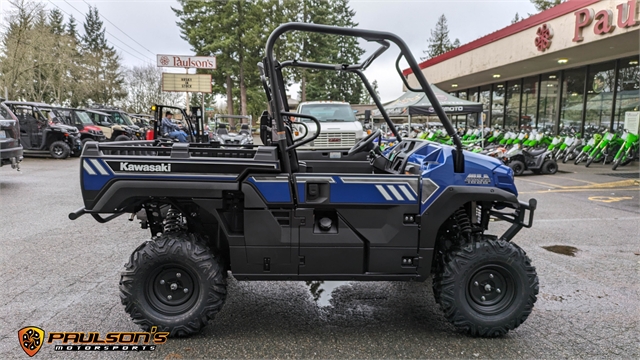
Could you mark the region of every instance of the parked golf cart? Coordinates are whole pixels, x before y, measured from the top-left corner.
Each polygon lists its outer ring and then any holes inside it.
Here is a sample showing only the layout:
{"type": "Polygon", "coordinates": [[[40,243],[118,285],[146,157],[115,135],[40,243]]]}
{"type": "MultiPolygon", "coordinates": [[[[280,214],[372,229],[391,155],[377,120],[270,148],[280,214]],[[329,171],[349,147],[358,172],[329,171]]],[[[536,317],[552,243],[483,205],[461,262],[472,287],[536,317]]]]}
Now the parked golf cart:
{"type": "Polygon", "coordinates": [[[83,144],[89,141],[105,141],[106,137],[100,127],[96,126],[89,115],[85,110],[72,108],[64,108],[60,107],[55,109],[61,114],[65,124],[76,127],[80,133],[81,140],[83,144]]]}
{"type": "Polygon", "coordinates": [[[15,115],[19,121],[20,127],[20,142],[24,149],[24,154],[39,155],[43,155],[48,154],[57,159],[64,159],[70,156],[79,156],[81,151],[82,145],[78,129],[63,123],[62,115],[57,112],[52,106],[42,103],[11,101],[5,101],[4,103],[15,115]]]}
{"type": "Polygon", "coordinates": [[[14,169],[20,170],[19,168],[19,164],[23,159],[23,148],[20,142],[20,130],[18,118],[14,115],[8,107],[1,103],[0,104],[0,166],[9,165],[14,169]]]}
{"type": "Polygon", "coordinates": [[[112,122],[112,116],[108,113],[90,109],[85,109],[84,111],[89,117],[95,126],[96,125],[102,131],[108,141],[128,141],[136,138],[135,130],[127,126],[125,126],[112,122]]]}
{"type": "Polygon", "coordinates": [[[212,140],[219,141],[221,145],[253,145],[253,137],[251,133],[252,116],[236,115],[214,114],[214,125],[215,129],[211,134],[212,140]],[[248,120],[248,123],[242,123],[238,132],[229,131],[226,124],[220,121],[222,119],[233,119],[248,120]]]}

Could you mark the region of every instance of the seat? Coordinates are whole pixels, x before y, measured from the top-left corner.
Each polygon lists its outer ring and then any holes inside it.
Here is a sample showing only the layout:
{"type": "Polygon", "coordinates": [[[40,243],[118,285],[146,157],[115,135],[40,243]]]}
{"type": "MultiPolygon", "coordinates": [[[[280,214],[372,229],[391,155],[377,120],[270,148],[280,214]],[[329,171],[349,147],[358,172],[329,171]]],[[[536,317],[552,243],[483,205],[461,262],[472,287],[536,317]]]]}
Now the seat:
{"type": "Polygon", "coordinates": [[[534,157],[539,155],[547,151],[547,149],[546,149],[542,148],[544,149],[527,150],[523,150],[523,153],[527,154],[534,157]]]}
{"type": "Polygon", "coordinates": [[[215,132],[219,135],[228,135],[228,131],[225,124],[220,124],[215,132]]]}
{"type": "Polygon", "coordinates": [[[250,129],[248,125],[249,124],[242,124],[240,128],[239,134],[250,135],[250,129]]]}

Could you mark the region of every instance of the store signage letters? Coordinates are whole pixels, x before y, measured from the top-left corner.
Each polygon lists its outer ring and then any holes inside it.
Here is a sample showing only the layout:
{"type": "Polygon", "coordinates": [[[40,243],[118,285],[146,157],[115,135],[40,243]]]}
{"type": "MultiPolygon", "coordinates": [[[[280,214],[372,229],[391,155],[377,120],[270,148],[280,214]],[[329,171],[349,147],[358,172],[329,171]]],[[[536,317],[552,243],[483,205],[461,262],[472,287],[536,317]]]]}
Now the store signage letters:
{"type": "Polygon", "coordinates": [[[619,28],[626,28],[636,26],[640,24],[640,22],[635,19],[637,0],[630,0],[616,6],[617,12],[617,20],[614,25],[614,13],[610,10],[602,10],[595,13],[593,9],[582,9],[574,13],[575,17],[575,28],[573,42],[579,42],[583,41],[582,30],[591,24],[595,20],[593,30],[596,35],[601,35],[613,32],[617,26],[619,28]]]}

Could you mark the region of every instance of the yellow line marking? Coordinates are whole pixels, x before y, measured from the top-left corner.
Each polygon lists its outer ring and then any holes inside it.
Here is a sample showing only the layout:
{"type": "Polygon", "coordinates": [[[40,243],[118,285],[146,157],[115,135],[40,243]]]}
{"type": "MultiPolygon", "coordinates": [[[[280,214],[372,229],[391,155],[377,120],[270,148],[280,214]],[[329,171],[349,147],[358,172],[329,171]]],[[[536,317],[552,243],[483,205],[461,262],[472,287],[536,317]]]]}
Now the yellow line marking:
{"type": "Polygon", "coordinates": [[[582,188],[578,189],[554,189],[544,190],[525,192],[520,192],[517,194],[536,194],[551,193],[574,192],[598,191],[613,191],[611,190],[620,191],[636,191],[640,190],[639,188],[613,188],[599,189],[582,188]]]}
{"type": "Polygon", "coordinates": [[[592,196],[588,198],[588,200],[593,201],[608,203],[617,202],[625,200],[630,200],[634,198],[632,197],[619,197],[599,196],[592,196]]]}
{"type": "Polygon", "coordinates": [[[517,180],[521,180],[522,181],[534,183],[547,186],[554,187],[560,187],[559,185],[543,182],[539,181],[529,180],[530,179],[517,178],[517,180]]]}
{"type": "Polygon", "coordinates": [[[590,184],[599,184],[594,182],[583,180],[577,179],[566,177],[561,178],[564,179],[568,179],[572,181],[580,182],[590,184]]]}
{"type": "Polygon", "coordinates": [[[632,179],[617,181],[602,183],[593,183],[589,185],[565,186],[561,185],[557,185],[536,181],[531,180],[519,179],[521,180],[539,184],[549,186],[556,189],[563,189],[567,190],[574,189],[588,189],[609,188],[613,188],[633,186],[640,186],[640,180],[636,179],[632,179]]]}

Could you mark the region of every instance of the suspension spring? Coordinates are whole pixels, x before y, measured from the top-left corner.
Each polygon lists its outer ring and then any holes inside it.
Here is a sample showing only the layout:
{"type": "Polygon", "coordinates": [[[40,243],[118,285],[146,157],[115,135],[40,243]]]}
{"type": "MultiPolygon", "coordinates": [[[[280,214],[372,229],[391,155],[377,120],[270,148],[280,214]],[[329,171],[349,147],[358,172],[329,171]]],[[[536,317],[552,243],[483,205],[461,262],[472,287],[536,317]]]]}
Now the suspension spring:
{"type": "Polygon", "coordinates": [[[181,225],[182,221],[182,217],[180,212],[172,207],[170,207],[167,212],[164,222],[163,227],[164,233],[178,232],[182,229],[181,225]]]}
{"type": "Polygon", "coordinates": [[[460,235],[467,236],[471,233],[472,229],[471,223],[469,218],[464,208],[460,208],[454,212],[453,217],[458,227],[460,235]]]}

